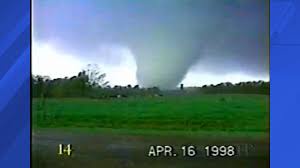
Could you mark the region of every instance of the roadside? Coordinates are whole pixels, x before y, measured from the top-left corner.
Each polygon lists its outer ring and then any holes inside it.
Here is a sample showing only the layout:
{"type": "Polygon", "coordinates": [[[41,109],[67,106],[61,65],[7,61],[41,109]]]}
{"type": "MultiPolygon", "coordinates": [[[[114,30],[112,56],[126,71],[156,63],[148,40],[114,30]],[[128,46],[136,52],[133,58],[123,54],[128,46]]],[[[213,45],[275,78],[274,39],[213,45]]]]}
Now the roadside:
{"type": "Polygon", "coordinates": [[[59,168],[76,167],[96,168],[103,167],[108,168],[147,167],[151,168],[170,167],[175,168],[184,167],[195,167],[213,168],[224,167],[237,168],[268,167],[269,163],[269,138],[264,135],[257,136],[248,134],[239,134],[235,136],[230,136],[230,134],[210,134],[208,133],[193,135],[189,133],[185,134],[169,133],[161,134],[157,133],[139,134],[138,132],[130,133],[126,131],[118,130],[113,131],[109,130],[93,130],[87,131],[83,129],[40,129],[34,132],[32,145],[33,159],[33,168],[48,168],[52,167],[59,168]],[[204,147],[207,145],[232,145],[239,148],[239,156],[220,158],[222,157],[212,158],[206,157],[204,147]],[[147,157],[150,145],[168,145],[172,146],[178,155],[177,157],[147,157]],[[197,147],[198,153],[196,157],[189,158],[180,156],[182,145],[193,145],[197,147]],[[58,156],[58,144],[72,144],[74,151],[72,157],[62,156],[58,156]]]}

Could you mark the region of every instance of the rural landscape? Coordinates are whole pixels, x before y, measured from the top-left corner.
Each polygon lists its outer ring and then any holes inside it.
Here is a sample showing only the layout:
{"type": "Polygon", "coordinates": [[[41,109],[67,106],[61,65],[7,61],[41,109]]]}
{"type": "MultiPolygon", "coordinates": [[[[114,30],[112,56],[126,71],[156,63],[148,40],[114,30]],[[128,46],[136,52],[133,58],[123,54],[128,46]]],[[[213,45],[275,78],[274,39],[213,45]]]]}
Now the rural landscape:
{"type": "Polygon", "coordinates": [[[205,168],[268,168],[270,159],[269,148],[270,85],[269,70],[269,1],[256,0],[112,0],[33,0],[32,11],[32,74],[31,78],[32,116],[32,168],[205,168]],[[158,156],[158,147],[164,152],[168,149],[169,153],[162,152],[158,156]]]}
{"type": "MultiPolygon", "coordinates": [[[[121,167],[131,166],[147,160],[147,145],[158,143],[177,145],[194,142],[195,144],[202,145],[216,141],[215,143],[238,145],[253,144],[256,149],[251,152],[257,158],[256,162],[262,163],[262,167],[268,164],[269,107],[269,83],[261,81],[253,82],[243,82],[235,84],[223,83],[216,85],[185,88],[183,84],[173,90],[161,90],[157,87],[149,88],[141,88],[137,86],[118,86],[110,87],[105,79],[105,74],[101,74],[97,69],[88,69],[71,78],[56,79],[52,80],[46,77],[38,76],[33,76],[32,83],[33,98],[32,102],[33,128],[33,142],[39,143],[44,138],[50,138],[50,147],[44,147],[50,154],[45,151],[37,151],[37,147],[43,147],[44,143],[33,147],[35,163],[38,167],[42,165],[59,167],[60,160],[57,156],[57,144],[62,143],[72,143],[74,148],[74,159],[87,161],[81,154],[96,157],[97,153],[100,157],[107,157],[114,161],[107,161],[107,167],[113,167],[117,164],[121,167]],[[114,143],[122,146],[106,154],[102,149],[114,143]],[[118,156],[117,152],[121,152],[125,150],[125,156],[118,156]],[[126,149],[130,145],[138,147],[138,149],[126,149]],[[133,144],[132,139],[139,142],[133,144]],[[146,156],[143,158],[139,158],[141,154],[146,156]],[[115,152],[117,156],[110,156],[115,152]],[[169,140],[175,138],[173,142],[169,140]],[[98,137],[99,142],[95,141],[98,137]],[[45,158],[41,157],[46,154],[45,158]]],[[[81,165],[76,160],[66,162],[74,167],[81,165]]],[[[246,160],[238,164],[245,164],[249,161],[256,165],[251,159],[246,160]]],[[[197,161],[184,161],[190,164],[196,166],[197,161]]],[[[103,162],[98,160],[93,167],[103,162]]],[[[69,159],[67,157],[63,162],[69,159]]]]}

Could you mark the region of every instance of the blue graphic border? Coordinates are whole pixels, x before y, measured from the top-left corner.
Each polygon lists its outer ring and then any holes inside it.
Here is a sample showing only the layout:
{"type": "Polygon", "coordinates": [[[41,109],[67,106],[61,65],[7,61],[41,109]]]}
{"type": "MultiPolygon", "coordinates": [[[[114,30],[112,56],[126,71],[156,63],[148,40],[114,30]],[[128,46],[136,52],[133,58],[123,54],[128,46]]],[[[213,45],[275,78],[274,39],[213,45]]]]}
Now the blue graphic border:
{"type": "Polygon", "coordinates": [[[12,0],[8,1],[0,1],[0,17],[1,21],[0,28],[0,136],[1,134],[0,143],[0,168],[13,168],[30,167],[31,122],[30,107],[31,109],[30,90],[30,70],[31,72],[30,57],[31,27],[30,20],[31,16],[30,9],[30,0],[12,0]]]}

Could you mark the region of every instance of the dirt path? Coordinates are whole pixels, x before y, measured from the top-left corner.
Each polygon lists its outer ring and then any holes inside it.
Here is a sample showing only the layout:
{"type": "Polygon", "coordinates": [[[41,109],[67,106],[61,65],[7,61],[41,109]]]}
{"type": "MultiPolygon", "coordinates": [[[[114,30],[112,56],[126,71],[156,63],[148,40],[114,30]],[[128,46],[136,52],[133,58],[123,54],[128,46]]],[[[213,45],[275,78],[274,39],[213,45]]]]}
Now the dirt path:
{"type": "Polygon", "coordinates": [[[133,135],[92,133],[58,131],[58,130],[37,131],[33,136],[33,143],[32,147],[33,157],[33,168],[121,168],[208,168],[258,168],[269,168],[269,143],[267,138],[260,139],[240,138],[208,138],[176,136],[133,135]],[[237,155],[233,157],[205,157],[204,145],[234,145],[237,150],[237,155]],[[174,152],[178,156],[168,157],[147,157],[150,145],[170,145],[174,148],[174,152]],[[71,157],[58,155],[58,144],[72,144],[74,152],[71,157]],[[197,155],[194,157],[182,157],[181,145],[193,145],[197,147],[197,155]]]}

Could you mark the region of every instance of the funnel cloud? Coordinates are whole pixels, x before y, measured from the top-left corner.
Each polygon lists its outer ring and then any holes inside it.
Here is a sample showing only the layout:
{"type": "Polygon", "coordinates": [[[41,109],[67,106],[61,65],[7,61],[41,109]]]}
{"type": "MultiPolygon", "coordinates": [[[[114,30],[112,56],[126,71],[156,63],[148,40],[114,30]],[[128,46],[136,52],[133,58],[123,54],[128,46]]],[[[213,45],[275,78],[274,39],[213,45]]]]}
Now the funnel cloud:
{"type": "Polygon", "coordinates": [[[202,73],[203,72],[215,74],[225,74],[236,72],[254,76],[265,77],[269,75],[269,62],[268,47],[269,31],[268,22],[269,16],[268,1],[262,0],[150,0],[146,1],[134,0],[77,0],[73,1],[65,0],[33,0],[33,37],[35,41],[51,43],[59,49],[76,56],[81,60],[93,60],[110,64],[118,65],[122,59],[116,54],[108,54],[103,52],[103,46],[119,46],[119,48],[128,48],[133,55],[136,66],[136,78],[139,84],[144,87],[151,87],[156,86],[166,89],[175,88],[185,77],[189,71],[202,73]]]}

